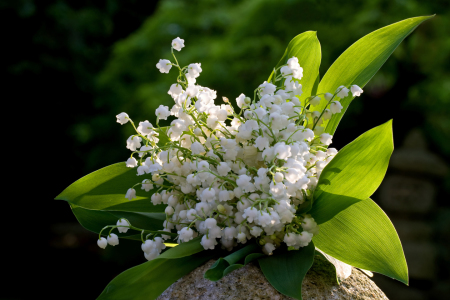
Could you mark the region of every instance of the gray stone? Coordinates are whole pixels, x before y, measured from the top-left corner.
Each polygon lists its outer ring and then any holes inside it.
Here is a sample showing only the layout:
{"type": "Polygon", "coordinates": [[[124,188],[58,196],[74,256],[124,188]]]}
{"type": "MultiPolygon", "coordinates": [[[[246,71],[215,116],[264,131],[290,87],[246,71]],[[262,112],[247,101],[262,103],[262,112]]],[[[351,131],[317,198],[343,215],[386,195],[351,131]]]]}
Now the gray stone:
{"type": "MultiPolygon", "coordinates": [[[[260,299],[281,300],[294,299],[283,295],[276,291],[265,278],[260,269],[255,264],[251,263],[240,269],[234,271],[217,282],[213,282],[203,278],[203,273],[215,262],[212,260],[182,278],[169,287],[158,299],[161,300],[185,300],[189,299],[204,300],[213,300],[250,299],[255,300],[260,299]]],[[[305,278],[302,285],[302,291],[303,299],[325,300],[342,299],[368,300],[371,299],[388,299],[372,280],[359,270],[355,269],[352,270],[352,275],[338,285],[333,278],[334,274],[330,273],[329,264],[325,267],[319,263],[315,263],[313,267],[308,273],[305,278]]]]}

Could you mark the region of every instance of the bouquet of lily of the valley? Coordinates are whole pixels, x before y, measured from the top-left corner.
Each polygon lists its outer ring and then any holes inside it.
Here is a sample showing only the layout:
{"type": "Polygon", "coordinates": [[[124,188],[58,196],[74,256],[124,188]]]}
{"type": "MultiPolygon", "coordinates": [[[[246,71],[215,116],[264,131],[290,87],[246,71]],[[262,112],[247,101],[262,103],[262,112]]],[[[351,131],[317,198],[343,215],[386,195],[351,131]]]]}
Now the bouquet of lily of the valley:
{"type": "MultiPolygon", "coordinates": [[[[117,114],[117,122],[133,126],[136,133],[127,139],[127,148],[132,152],[126,162],[118,163],[89,174],[68,187],[56,198],[68,201],[79,222],[88,229],[98,233],[98,247],[117,246],[120,238],[139,240],[146,262],[120,274],[105,289],[99,299],[154,299],[179,278],[211,259],[217,259],[216,263],[205,273],[205,277],[214,281],[252,261],[257,261],[268,281],[281,293],[301,300],[301,284],[317,253],[335,265],[348,265],[386,275],[404,283],[408,283],[408,271],[401,244],[393,225],[385,214],[370,198],[384,177],[393,148],[391,121],[366,132],[339,151],[329,147],[338,124],[352,100],[363,93],[363,87],[383,64],[401,41],[428,17],[418,17],[405,20],[383,28],[363,37],[343,53],[320,80],[319,71],[321,48],[315,32],[306,32],[294,38],[268,79],[256,88],[252,95],[239,94],[234,102],[223,96],[223,105],[216,104],[217,92],[196,82],[202,71],[200,62],[183,67],[178,63],[174,51],[184,49],[184,39],[177,38],[172,41],[173,60],[161,59],[156,66],[161,73],[178,72],[177,80],[168,91],[173,100],[171,107],[162,105],[156,111],[156,124],[144,120],[136,126],[126,113],[117,114]],[[169,127],[159,127],[159,121],[172,120],[169,127]]],[[[337,280],[345,279],[345,274],[337,270],[337,280]]]]}

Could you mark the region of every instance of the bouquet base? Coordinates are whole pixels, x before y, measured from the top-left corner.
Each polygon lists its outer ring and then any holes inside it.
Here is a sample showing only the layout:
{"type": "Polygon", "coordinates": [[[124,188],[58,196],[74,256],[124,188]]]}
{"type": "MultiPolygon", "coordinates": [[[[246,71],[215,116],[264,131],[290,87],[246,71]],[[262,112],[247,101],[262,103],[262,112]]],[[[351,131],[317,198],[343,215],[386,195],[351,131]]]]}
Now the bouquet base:
{"type": "MultiPolygon", "coordinates": [[[[199,267],[170,286],[157,300],[178,299],[176,300],[193,299],[203,300],[240,299],[265,299],[278,300],[293,299],[282,294],[275,290],[266,279],[257,264],[251,263],[239,269],[234,271],[215,283],[203,277],[205,271],[209,269],[215,260],[211,260],[204,265],[199,267]]],[[[378,299],[389,300],[385,295],[368,276],[359,270],[354,268],[352,270],[352,275],[337,285],[334,272],[329,266],[325,266],[320,263],[314,263],[313,267],[309,270],[302,284],[302,291],[303,299],[328,300],[333,299],[352,299],[359,300],[378,299]]]]}

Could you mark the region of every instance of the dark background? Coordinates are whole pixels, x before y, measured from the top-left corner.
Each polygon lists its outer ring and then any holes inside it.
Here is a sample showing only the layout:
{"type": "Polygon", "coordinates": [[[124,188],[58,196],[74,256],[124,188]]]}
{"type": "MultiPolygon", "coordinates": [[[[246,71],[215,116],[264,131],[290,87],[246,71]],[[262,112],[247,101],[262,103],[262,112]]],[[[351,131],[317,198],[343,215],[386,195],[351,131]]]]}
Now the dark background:
{"type": "MultiPolygon", "coordinates": [[[[163,75],[154,67],[160,58],[170,59],[170,41],[178,35],[185,40],[186,48],[176,55],[182,65],[201,61],[203,70],[198,83],[218,91],[218,100],[223,96],[233,99],[243,92],[248,94],[268,76],[289,42],[295,35],[308,30],[316,30],[322,46],[321,76],[337,57],[356,40],[376,29],[410,17],[437,13],[436,17],[424,23],[403,42],[364,90],[363,96],[353,102],[337,130],[333,146],[339,149],[365,131],[393,118],[395,146],[399,146],[413,128],[421,130],[430,151],[441,158],[444,165],[450,163],[450,56],[450,6],[448,1],[391,0],[345,1],[235,1],[191,1],[169,0],[156,1],[84,0],[0,1],[0,18],[3,38],[1,62],[3,101],[6,105],[4,121],[5,146],[16,151],[4,158],[10,175],[5,185],[5,201],[13,206],[3,211],[11,235],[2,242],[3,264],[10,283],[0,290],[0,299],[28,299],[32,295],[45,295],[47,299],[94,299],[112,278],[127,268],[145,261],[138,243],[122,240],[120,246],[103,250],[97,248],[95,235],[79,226],[67,203],[52,200],[66,187],[79,178],[106,165],[125,160],[129,152],[125,147],[125,141],[132,131],[130,127],[116,124],[115,115],[125,110],[135,122],[143,120],[154,121],[154,109],[161,104],[169,105],[172,100],[166,93],[176,74],[163,75]]],[[[450,253],[449,248],[450,178],[442,175],[432,179],[437,191],[432,211],[417,217],[433,226],[428,240],[438,249],[432,260],[438,267],[431,278],[411,277],[410,299],[438,299],[449,292],[450,253]]],[[[396,285],[379,281],[386,294],[397,300],[396,285]]],[[[407,255],[408,261],[416,259],[407,255]]]]}

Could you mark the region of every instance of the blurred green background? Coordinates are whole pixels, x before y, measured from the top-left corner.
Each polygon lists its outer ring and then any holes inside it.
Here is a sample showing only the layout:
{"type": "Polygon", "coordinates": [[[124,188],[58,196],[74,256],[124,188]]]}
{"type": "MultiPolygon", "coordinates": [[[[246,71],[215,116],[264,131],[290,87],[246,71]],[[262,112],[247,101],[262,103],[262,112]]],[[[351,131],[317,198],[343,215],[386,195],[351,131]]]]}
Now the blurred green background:
{"type": "MultiPolygon", "coordinates": [[[[388,0],[348,1],[278,0],[219,1],[205,0],[190,1],[172,0],[150,1],[90,0],[0,1],[0,17],[6,42],[2,59],[3,85],[13,92],[13,99],[28,105],[18,109],[39,122],[41,129],[33,132],[31,144],[41,145],[43,139],[52,139],[54,149],[50,163],[45,165],[50,175],[44,180],[52,183],[41,188],[40,205],[50,215],[45,221],[45,235],[41,238],[43,259],[52,272],[54,294],[69,287],[69,282],[78,276],[82,267],[85,278],[66,298],[92,297],[100,293],[106,283],[121,271],[144,260],[139,245],[127,243],[101,253],[96,247],[94,236],[81,229],[65,203],[50,201],[69,184],[86,174],[107,165],[126,159],[129,154],[124,142],[132,132],[131,126],[119,126],[114,116],[124,110],[134,121],[155,120],[154,110],[161,104],[171,105],[172,101],[167,92],[177,73],[161,74],[155,66],[160,58],[170,59],[170,41],[177,36],[184,38],[186,47],[176,55],[181,65],[201,62],[203,71],[197,82],[218,91],[218,99],[225,96],[233,100],[241,93],[251,94],[255,87],[266,79],[293,37],[307,30],[316,30],[322,46],[322,64],[320,70],[322,76],[337,57],[356,40],[376,29],[410,17],[437,14],[435,18],[424,23],[402,43],[387,62],[365,88],[363,96],[353,102],[337,130],[333,145],[339,149],[365,131],[393,118],[395,145],[399,146],[413,127],[422,130],[430,150],[448,163],[450,158],[450,1],[388,0]]],[[[442,292],[450,292],[444,283],[449,280],[448,272],[436,271],[436,277],[411,279],[411,287],[417,290],[418,299],[434,299],[442,292]]],[[[425,220],[449,219],[450,180],[448,176],[436,179],[438,190],[434,211],[426,216],[425,220]]],[[[444,222],[444,236],[437,230],[431,237],[438,246],[437,259],[442,268],[450,267],[450,252],[448,248],[449,224],[444,222]]],[[[6,291],[1,298],[22,299],[27,291],[6,291]]],[[[386,286],[388,296],[395,287],[386,286]]]]}

